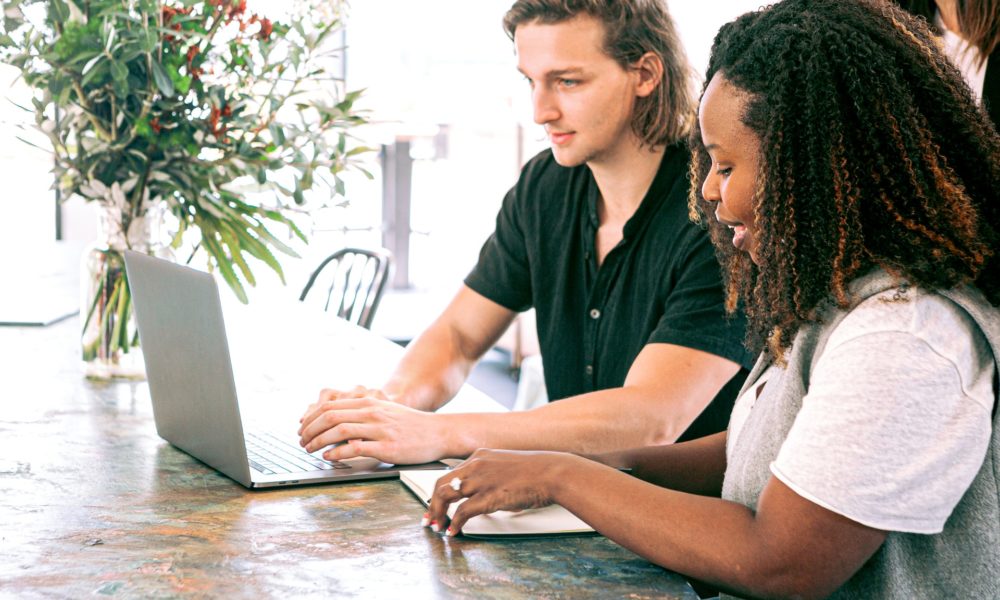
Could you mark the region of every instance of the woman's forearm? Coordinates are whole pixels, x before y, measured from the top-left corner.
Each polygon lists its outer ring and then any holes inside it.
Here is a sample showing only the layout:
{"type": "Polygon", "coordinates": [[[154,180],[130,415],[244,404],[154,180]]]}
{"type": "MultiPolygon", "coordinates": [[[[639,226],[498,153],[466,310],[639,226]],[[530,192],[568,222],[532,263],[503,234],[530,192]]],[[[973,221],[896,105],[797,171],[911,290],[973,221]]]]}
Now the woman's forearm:
{"type": "MultiPolygon", "coordinates": [[[[581,457],[570,456],[560,461],[562,468],[544,482],[554,502],[567,508],[603,535],[656,564],[746,597],[823,597],[833,592],[870,558],[884,540],[886,533],[856,523],[805,500],[775,478],[768,483],[755,510],[731,501],[662,488],[581,457]]],[[[655,473],[665,480],[680,481],[685,470],[674,471],[663,464],[655,473]]],[[[657,454],[675,459],[679,455],[665,447],[657,454]]],[[[643,452],[640,457],[648,460],[653,453],[643,452]]]]}

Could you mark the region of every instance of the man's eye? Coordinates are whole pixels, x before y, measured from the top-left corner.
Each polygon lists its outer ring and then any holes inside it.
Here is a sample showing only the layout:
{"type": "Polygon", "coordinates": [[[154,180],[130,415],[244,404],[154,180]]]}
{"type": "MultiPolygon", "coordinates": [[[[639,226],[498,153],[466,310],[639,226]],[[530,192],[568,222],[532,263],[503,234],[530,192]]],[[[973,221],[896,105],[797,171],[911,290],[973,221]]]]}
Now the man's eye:
{"type": "Polygon", "coordinates": [[[559,79],[559,84],[564,87],[574,87],[579,84],[579,80],[571,79],[559,79]]]}

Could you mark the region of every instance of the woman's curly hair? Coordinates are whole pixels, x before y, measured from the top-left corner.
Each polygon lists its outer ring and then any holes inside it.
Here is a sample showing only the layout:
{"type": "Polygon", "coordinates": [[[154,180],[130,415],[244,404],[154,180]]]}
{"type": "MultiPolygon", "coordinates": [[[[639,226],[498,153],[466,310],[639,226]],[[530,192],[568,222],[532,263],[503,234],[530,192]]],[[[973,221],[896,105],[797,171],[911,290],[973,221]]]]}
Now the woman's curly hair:
{"type": "Polygon", "coordinates": [[[693,217],[707,222],[726,276],[728,309],[742,305],[750,320],[746,344],[754,350],[766,349],[780,360],[802,324],[819,319],[820,309],[830,298],[843,308],[850,305],[849,283],[875,266],[927,289],[938,290],[969,283],[979,288],[993,304],[1000,304],[1000,263],[996,254],[1000,240],[1000,139],[959,73],[940,52],[926,23],[881,0],[786,0],[726,24],[715,37],[705,85],[718,73],[749,94],[743,122],[761,139],[761,161],[753,207],[757,231],[757,264],[731,246],[732,233],[710,216],[714,209],[699,193],[710,163],[697,126],[690,137],[693,152],[690,206],[693,217]]]}

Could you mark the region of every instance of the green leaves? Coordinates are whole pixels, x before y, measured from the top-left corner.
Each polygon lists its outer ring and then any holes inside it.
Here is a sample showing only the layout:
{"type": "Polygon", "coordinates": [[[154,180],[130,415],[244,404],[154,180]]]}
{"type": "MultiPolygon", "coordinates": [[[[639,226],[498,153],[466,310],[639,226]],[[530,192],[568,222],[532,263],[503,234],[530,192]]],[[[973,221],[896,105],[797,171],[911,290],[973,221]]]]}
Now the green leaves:
{"type": "MultiPolygon", "coordinates": [[[[277,256],[297,256],[287,239],[307,240],[292,218],[308,220],[310,210],[346,193],[342,173],[363,168],[371,151],[352,137],[352,130],[367,119],[355,106],[362,91],[347,92],[325,68],[335,48],[337,22],[313,23],[320,11],[292,10],[305,16],[286,23],[273,23],[262,15],[253,15],[228,0],[221,10],[202,0],[5,0],[4,29],[0,34],[0,58],[20,69],[26,82],[40,91],[32,109],[56,153],[55,174],[65,196],[82,195],[95,202],[111,202],[102,193],[80,194],[133,182],[125,196],[126,210],[140,215],[149,202],[166,204],[180,225],[171,245],[199,242],[208,261],[243,302],[247,300],[246,285],[255,286],[261,262],[283,279],[283,270],[277,256]],[[33,24],[23,19],[23,11],[45,15],[43,24],[33,24]],[[61,107],[58,125],[51,118],[53,104],[61,107]]],[[[293,0],[298,2],[329,5],[331,0],[293,0]]]]}
{"type": "Polygon", "coordinates": [[[175,92],[174,84],[170,77],[164,69],[160,62],[155,59],[151,60],[152,72],[155,83],[161,94],[167,97],[173,96],[175,92]]]}
{"type": "Polygon", "coordinates": [[[268,127],[273,141],[276,146],[282,146],[286,144],[286,139],[283,128],[277,123],[272,122],[268,127]]]}
{"type": "Polygon", "coordinates": [[[117,61],[110,61],[111,69],[112,78],[117,82],[125,83],[129,74],[128,67],[123,62],[117,61]]]}

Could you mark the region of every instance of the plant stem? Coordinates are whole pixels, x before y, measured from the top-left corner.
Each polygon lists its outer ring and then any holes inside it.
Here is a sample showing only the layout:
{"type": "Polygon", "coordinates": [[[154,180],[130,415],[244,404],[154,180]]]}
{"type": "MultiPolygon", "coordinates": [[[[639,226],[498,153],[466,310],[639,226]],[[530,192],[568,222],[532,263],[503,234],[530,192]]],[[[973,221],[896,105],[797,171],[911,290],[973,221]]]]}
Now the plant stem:
{"type": "MultiPolygon", "coordinates": [[[[142,174],[133,192],[133,198],[130,203],[132,207],[132,217],[135,218],[141,216],[143,209],[143,197],[151,172],[151,164],[147,157],[145,162],[145,166],[142,174]]],[[[131,248],[130,240],[126,234],[126,244],[131,248]]]]}
{"type": "MultiPolygon", "coordinates": [[[[111,136],[98,119],[94,113],[84,91],[81,86],[80,82],[74,78],[73,83],[73,88],[76,93],[78,99],[78,103],[84,111],[99,137],[107,141],[113,141],[111,136]]],[[[72,76],[68,71],[66,73],[72,76]]]]}

